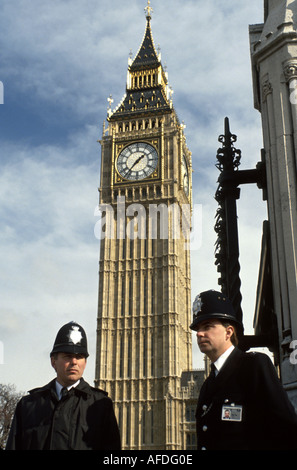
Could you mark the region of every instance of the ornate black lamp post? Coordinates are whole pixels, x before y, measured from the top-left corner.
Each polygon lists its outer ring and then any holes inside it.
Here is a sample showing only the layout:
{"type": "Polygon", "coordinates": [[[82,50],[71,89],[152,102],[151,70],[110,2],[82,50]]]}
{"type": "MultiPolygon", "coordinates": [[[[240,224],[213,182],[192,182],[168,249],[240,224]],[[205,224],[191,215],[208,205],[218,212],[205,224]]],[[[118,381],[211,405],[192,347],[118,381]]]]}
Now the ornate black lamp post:
{"type": "Polygon", "coordinates": [[[216,222],[215,229],[218,234],[216,258],[216,263],[221,276],[219,283],[221,286],[222,293],[229,297],[237,314],[237,318],[242,320],[241,301],[242,297],[240,291],[241,282],[239,275],[240,269],[237,219],[236,200],[239,199],[240,191],[237,186],[236,177],[236,173],[240,164],[241,155],[241,151],[237,149],[233,145],[237,138],[230,131],[228,118],[225,118],[225,134],[219,136],[219,140],[222,144],[222,148],[218,150],[217,155],[218,162],[216,166],[221,172],[220,176],[218,180],[219,184],[215,197],[219,205],[216,217],[216,222]]]}
{"type": "MultiPolygon", "coordinates": [[[[226,116],[225,123],[224,135],[220,135],[218,140],[222,143],[222,148],[218,149],[217,154],[218,163],[216,165],[220,172],[218,180],[219,185],[215,194],[215,198],[218,203],[218,208],[216,216],[215,230],[217,234],[216,250],[215,254],[217,269],[220,274],[219,283],[222,293],[229,297],[237,314],[237,318],[242,320],[242,315],[241,302],[242,298],[240,290],[241,284],[240,275],[238,229],[236,201],[240,196],[239,184],[256,183],[259,188],[265,188],[265,166],[264,162],[259,162],[254,170],[239,170],[241,155],[241,151],[233,147],[238,137],[230,132],[229,120],[226,116]]],[[[246,337],[246,339],[250,338],[249,343],[254,343],[258,342],[259,338],[251,341],[251,337],[246,337]]]]}

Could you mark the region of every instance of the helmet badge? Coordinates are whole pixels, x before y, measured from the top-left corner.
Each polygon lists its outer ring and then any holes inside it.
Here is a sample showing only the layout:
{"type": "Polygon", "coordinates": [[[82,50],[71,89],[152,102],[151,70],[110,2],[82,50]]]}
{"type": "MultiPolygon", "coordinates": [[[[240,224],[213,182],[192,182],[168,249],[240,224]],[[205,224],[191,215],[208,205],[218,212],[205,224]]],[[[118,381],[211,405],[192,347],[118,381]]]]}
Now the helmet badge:
{"type": "Polygon", "coordinates": [[[79,331],[79,327],[77,326],[73,326],[70,328],[72,328],[69,332],[68,336],[70,341],[74,344],[77,344],[81,342],[82,336],[81,332],[79,331]]]}
{"type": "Polygon", "coordinates": [[[199,294],[195,299],[193,305],[193,311],[194,315],[196,315],[201,311],[203,303],[201,298],[199,294]]]}

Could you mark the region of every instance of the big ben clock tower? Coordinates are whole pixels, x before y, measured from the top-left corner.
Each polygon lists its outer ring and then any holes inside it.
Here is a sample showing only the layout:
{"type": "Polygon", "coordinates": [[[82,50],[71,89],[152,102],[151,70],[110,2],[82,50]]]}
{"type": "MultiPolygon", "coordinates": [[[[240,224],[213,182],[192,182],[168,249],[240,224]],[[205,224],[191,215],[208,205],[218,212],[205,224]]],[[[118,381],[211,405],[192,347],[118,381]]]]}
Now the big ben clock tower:
{"type": "Polygon", "coordinates": [[[149,0],[146,9],[146,29],[141,45],[134,59],[129,59],[125,96],[114,111],[109,110],[101,141],[101,164],[100,205],[105,212],[105,232],[100,245],[98,311],[95,385],[106,390],[113,401],[120,428],[123,449],[183,449],[184,444],[180,424],[183,420],[182,387],[181,379],[183,371],[192,369],[192,342],[189,327],[191,320],[190,261],[188,233],[191,209],[191,154],[187,147],[183,125],[179,120],[173,106],[167,76],[155,47],[151,29],[151,16],[152,10],[149,0]]]}

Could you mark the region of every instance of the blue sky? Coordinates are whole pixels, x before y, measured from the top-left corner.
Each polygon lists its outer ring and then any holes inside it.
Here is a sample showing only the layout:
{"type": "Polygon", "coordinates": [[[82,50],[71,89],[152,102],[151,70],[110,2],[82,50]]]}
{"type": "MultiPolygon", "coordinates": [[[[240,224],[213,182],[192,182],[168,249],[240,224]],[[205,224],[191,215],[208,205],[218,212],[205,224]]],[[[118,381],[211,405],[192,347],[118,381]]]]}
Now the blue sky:
{"type": "MultiPolygon", "coordinates": [[[[103,122],[107,114],[107,98],[111,93],[116,107],[125,93],[128,58],[131,49],[134,57],[142,41],[146,23],[144,12],[147,0],[131,0],[128,5],[120,0],[52,0],[48,3],[37,0],[2,0],[0,18],[0,79],[4,85],[4,104],[0,106],[0,215],[1,219],[0,242],[0,340],[4,347],[4,363],[0,365],[1,382],[15,384],[18,390],[24,391],[47,382],[54,376],[49,361],[49,353],[58,328],[70,320],[76,320],[84,326],[89,338],[90,356],[85,377],[90,383],[94,380],[98,276],[99,243],[94,234],[94,209],[97,204],[100,168],[100,146],[97,140],[101,138],[103,122]]],[[[193,204],[202,204],[202,246],[192,252],[192,298],[204,289],[217,288],[218,274],[214,265],[214,247],[216,235],[213,229],[217,205],[214,196],[217,186],[218,171],[215,167],[219,136],[223,131],[224,117],[229,116],[232,131],[239,137],[236,146],[242,150],[242,169],[254,168],[260,157],[262,142],[261,117],[253,105],[248,25],[264,21],[262,0],[239,2],[232,0],[152,0],[153,13],[152,28],[155,44],[161,48],[163,66],[167,67],[169,82],[174,91],[173,102],[179,117],[186,125],[187,144],[192,152],[193,166],[193,204]]],[[[242,188],[238,208],[240,239],[240,259],[244,317],[246,332],[251,335],[258,270],[262,225],[267,210],[260,190],[254,186],[242,188]]],[[[193,367],[202,367],[202,360],[194,343],[193,367]]]]}

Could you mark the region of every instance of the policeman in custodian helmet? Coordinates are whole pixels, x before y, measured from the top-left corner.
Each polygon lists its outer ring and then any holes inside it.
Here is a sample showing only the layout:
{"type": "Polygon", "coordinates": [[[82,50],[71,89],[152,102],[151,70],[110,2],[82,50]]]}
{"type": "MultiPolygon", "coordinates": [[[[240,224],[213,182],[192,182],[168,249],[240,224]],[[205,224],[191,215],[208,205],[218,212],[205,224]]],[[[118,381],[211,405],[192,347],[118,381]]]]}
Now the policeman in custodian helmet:
{"type": "Polygon", "coordinates": [[[15,413],[6,448],[10,450],[121,450],[119,431],[114,412],[112,402],[105,391],[90,386],[82,377],[88,357],[87,337],[83,328],[77,322],[69,322],[61,327],[57,334],[50,356],[52,365],[56,372],[57,377],[45,386],[31,390],[28,395],[22,398],[18,404],[15,413]]]}
{"type": "Polygon", "coordinates": [[[190,326],[191,329],[196,330],[196,327],[203,321],[207,319],[215,318],[220,319],[223,321],[229,321],[234,324],[238,334],[243,334],[243,325],[241,319],[237,318],[237,317],[231,302],[228,297],[227,297],[220,292],[213,290],[208,290],[197,295],[193,303],[193,322],[190,326]]]}
{"type": "Polygon", "coordinates": [[[230,300],[220,292],[210,290],[201,293],[196,297],[193,306],[193,321],[189,328],[196,331],[198,347],[211,361],[211,373],[202,386],[199,396],[196,413],[197,445],[199,450],[278,450],[297,449],[297,415],[285,391],[282,387],[270,358],[265,353],[248,353],[241,351],[238,347],[237,335],[243,335],[243,326],[241,320],[237,317],[230,300]]]}
{"type": "Polygon", "coordinates": [[[78,324],[74,322],[71,322],[61,327],[57,334],[52,350],[50,354],[52,357],[55,353],[62,352],[67,352],[75,354],[82,354],[86,359],[89,355],[88,352],[87,343],[87,339],[86,334],[83,328],[78,324]]]}

